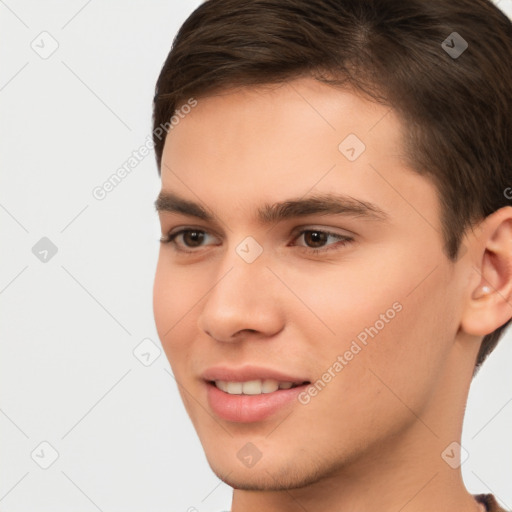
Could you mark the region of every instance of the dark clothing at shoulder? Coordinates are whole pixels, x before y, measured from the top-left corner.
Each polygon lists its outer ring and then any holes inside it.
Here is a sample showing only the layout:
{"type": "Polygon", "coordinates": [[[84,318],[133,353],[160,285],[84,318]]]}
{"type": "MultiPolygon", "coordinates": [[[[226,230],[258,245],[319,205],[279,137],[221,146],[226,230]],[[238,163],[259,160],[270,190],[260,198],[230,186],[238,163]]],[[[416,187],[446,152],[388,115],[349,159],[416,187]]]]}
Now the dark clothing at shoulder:
{"type": "Polygon", "coordinates": [[[477,494],[472,496],[479,502],[484,504],[488,512],[510,512],[501,507],[498,503],[496,499],[493,494],[477,494]]]}

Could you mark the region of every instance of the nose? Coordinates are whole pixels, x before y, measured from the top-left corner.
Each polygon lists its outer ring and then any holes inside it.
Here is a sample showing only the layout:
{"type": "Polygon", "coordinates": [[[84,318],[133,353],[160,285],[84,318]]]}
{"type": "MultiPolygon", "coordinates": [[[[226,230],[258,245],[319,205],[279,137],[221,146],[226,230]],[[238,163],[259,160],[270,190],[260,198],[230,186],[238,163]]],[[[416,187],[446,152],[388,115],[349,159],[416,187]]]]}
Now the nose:
{"type": "Polygon", "coordinates": [[[240,341],[250,333],[254,336],[268,337],[278,333],[284,327],[284,313],[282,309],[283,301],[279,298],[285,289],[283,285],[267,267],[266,261],[261,257],[251,263],[247,263],[236,254],[226,259],[203,303],[203,307],[198,319],[198,327],[216,341],[229,342],[240,341]]]}

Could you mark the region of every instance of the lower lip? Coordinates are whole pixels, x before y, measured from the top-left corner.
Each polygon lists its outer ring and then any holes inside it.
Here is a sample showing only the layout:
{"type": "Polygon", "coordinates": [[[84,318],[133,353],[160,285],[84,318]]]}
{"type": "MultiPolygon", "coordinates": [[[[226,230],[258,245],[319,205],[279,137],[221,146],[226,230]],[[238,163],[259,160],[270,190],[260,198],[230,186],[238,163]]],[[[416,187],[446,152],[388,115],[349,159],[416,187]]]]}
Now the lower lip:
{"type": "Polygon", "coordinates": [[[288,389],[278,390],[274,392],[255,395],[233,395],[225,392],[217,388],[216,385],[210,382],[206,382],[207,392],[207,399],[210,407],[218,417],[228,421],[239,422],[255,422],[263,420],[275,413],[283,407],[297,400],[297,396],[311,384],[303,385],[288,389]]]}

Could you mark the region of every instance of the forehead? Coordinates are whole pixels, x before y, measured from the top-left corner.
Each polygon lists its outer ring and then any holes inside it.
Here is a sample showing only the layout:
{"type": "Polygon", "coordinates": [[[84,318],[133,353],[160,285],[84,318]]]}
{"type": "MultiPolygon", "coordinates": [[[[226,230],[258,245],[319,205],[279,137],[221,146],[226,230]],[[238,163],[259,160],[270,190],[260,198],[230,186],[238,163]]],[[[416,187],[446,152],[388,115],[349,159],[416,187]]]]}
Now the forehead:
{"type": "Polygon", "coordinates": [[[402,124],[391,108],[372,102],[351,91],[328,86],[310,78],[302,78],[279,86],[236,89],[196,100],[197,105],[181,118],[167,136],[162,157],[162,190],[175,192],[192,200],[202,199],[204,203],[233,213],[237,207],[244,211],[263,203],[281,202],[285,198],[302,196],[311,191],[326,192],[340,192],[378,205],[385,211],[410,214],[410,202],[425,199],[424,213],[435,224],[434,205],[428,195],[436,192],[431,183],[407,166],[402,149],[402,124]]]}
{"type": "Polygon", "coordinates": [[[175,159],[177,150],[190,150],[190,140],[200,141],[202,155],[206,151],[211,158],[227,157],[228,151],[236,161],[242,156],[253,158],[257,155],[280,155],[291,160],[307,155],[317,158],[316,152],[311,151],[313,144],[325,140],[324,149],[330,144],[330,149],[338,153],[338,145],[348,134],[353,133],[368,146],[372,145],[376,151],[387,146],[390,151],[400,151],[400,133],[402,126],[390,107],[376,104],[347,89],[334,88],[310,78],[301,78],[290,82],[254,87],[244,87],[220,92],[197,100],[197,106],[185,114],[181,114],[179,123],[170,130],[164,146],[164,157],[169,157],[170,151],[175,159]],[[380,141],[382,148],[375,147],[380,141]],[[301,142],[309,142],[305,147],[301,142]]]}

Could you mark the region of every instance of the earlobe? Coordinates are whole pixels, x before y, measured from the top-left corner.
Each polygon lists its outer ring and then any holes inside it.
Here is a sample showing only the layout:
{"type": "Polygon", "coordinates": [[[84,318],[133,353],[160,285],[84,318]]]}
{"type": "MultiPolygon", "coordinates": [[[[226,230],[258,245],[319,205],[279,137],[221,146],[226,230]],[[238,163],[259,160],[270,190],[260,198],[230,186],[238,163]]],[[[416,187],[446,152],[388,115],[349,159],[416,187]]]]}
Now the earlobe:
{"type": "Polygon", "coordinates": [[[483,221],[477,237],[472,242],[473,250],[476,254],[472,270],[477,275],[472,278],[468,289],[469,297],[461,321],[461,327],[463,331],[476,336],[485,336],[505,324],[512,316],[512,207],[507,206],[500,209],[489,216],[483,221]]]}

